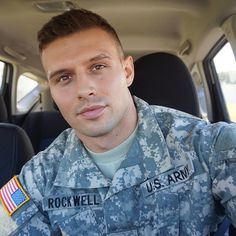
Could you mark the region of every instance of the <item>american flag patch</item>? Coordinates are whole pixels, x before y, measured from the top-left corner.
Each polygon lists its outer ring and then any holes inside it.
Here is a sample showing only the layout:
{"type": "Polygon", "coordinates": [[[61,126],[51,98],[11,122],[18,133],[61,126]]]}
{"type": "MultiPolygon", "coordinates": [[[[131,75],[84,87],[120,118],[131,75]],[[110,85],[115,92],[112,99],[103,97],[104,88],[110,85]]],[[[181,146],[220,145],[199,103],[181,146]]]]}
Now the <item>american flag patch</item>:
{"type": "Polygon", "coordinates": [[[30,199],[25,192],[19,182],[16,176],[14,176],[11,180],[0,189],[0,199],[3,205],[7,212],[10,216],[25,203],[30,200],[30,199]]]}

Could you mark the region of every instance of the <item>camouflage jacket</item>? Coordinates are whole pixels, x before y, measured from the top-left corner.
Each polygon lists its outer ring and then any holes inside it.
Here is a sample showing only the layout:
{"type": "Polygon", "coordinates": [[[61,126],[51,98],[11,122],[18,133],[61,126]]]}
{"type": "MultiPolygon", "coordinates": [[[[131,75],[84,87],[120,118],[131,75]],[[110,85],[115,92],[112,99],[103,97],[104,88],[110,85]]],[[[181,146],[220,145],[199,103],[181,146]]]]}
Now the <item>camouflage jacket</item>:
{"type": "Polygon", "coordinates": [[[150,106],[140,99],[135,98],[138,114],[138,129],[136,137],[125,159],[115,174],[112,180],[106,178],[88,156],[80,141],[77,137],[73,129],[66,130],[44,151],[32,158],[23,168],[18,178],[20,183],[30,197],[29,201],[23,205],[10,217],[0,208],[0,232],[6,232],[10,235],[93,235],[118,235],[122,236],[143,235],[204,236],[215,230],[217,225],[224,215],[228,216],[236,226],[236,125],[223,123],[211,124],[205,121],[187,114],[172,109],[156,106],[150,106]]]}

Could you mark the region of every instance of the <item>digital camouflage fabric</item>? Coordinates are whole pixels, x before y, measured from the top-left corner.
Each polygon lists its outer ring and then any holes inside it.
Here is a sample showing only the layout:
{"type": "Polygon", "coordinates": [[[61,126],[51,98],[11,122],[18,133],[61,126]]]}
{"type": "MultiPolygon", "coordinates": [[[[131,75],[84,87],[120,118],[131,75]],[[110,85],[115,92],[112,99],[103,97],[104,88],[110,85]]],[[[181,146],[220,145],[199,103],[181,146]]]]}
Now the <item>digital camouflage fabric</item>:
{"type": "Polygon", "coordinates": [[[31,199],[23,205],[10,217],[1,211],[0,232],[6,232],[10,235],[77,235],[113,235],[127,236],[138,235],[167,235],[204,236],[215,230],[217,225],[225,214],[236,224],[236,125],[223,123],[210,124],[203,120],[172,109],[149,105],[140,99],[134,97],[138,113],[138,128],[136,137],[125,159],[115,174],[112,180],[106,178],[92,161],[72,128],[67,130],[58,137],[50,147],[37,155],[24,166],[18,178],[21,184],[31,199]]]}

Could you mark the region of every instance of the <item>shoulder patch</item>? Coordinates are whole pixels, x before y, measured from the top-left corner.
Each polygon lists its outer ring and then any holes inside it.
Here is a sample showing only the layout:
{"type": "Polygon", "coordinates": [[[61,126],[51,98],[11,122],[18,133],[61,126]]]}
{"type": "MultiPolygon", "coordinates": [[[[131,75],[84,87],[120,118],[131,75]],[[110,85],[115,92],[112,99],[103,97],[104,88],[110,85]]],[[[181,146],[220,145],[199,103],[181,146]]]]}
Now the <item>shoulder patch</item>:
{"type": "Polygon", "coordinates": [[[16,211],[23,205],[30,200],[29,196],[26,194],[22,187],[17,178],[17,176],[14,176],[11,180],[0,189],[0,199],[5,209],[10,216],[16,211]]]}

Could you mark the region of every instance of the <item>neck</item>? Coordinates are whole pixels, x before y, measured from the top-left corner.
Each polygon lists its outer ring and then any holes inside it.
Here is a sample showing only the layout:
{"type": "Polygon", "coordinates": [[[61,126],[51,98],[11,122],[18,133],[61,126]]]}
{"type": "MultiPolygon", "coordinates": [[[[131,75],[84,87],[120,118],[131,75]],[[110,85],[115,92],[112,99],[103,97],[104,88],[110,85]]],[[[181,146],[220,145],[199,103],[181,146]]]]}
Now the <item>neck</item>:
{"type": "Polygon", "coordinates": [[[98,137],[87,137],[79,135],[79,137],[86,147],[87,147],[92,151],[98,153],[100,153],[108,151],[114,148],[120,144],[124,141],[132,134],[136,127],[137,123],[137,113],[134,103],[127,112],[120,124],[110,132],[102,136],[98,137]]]}

